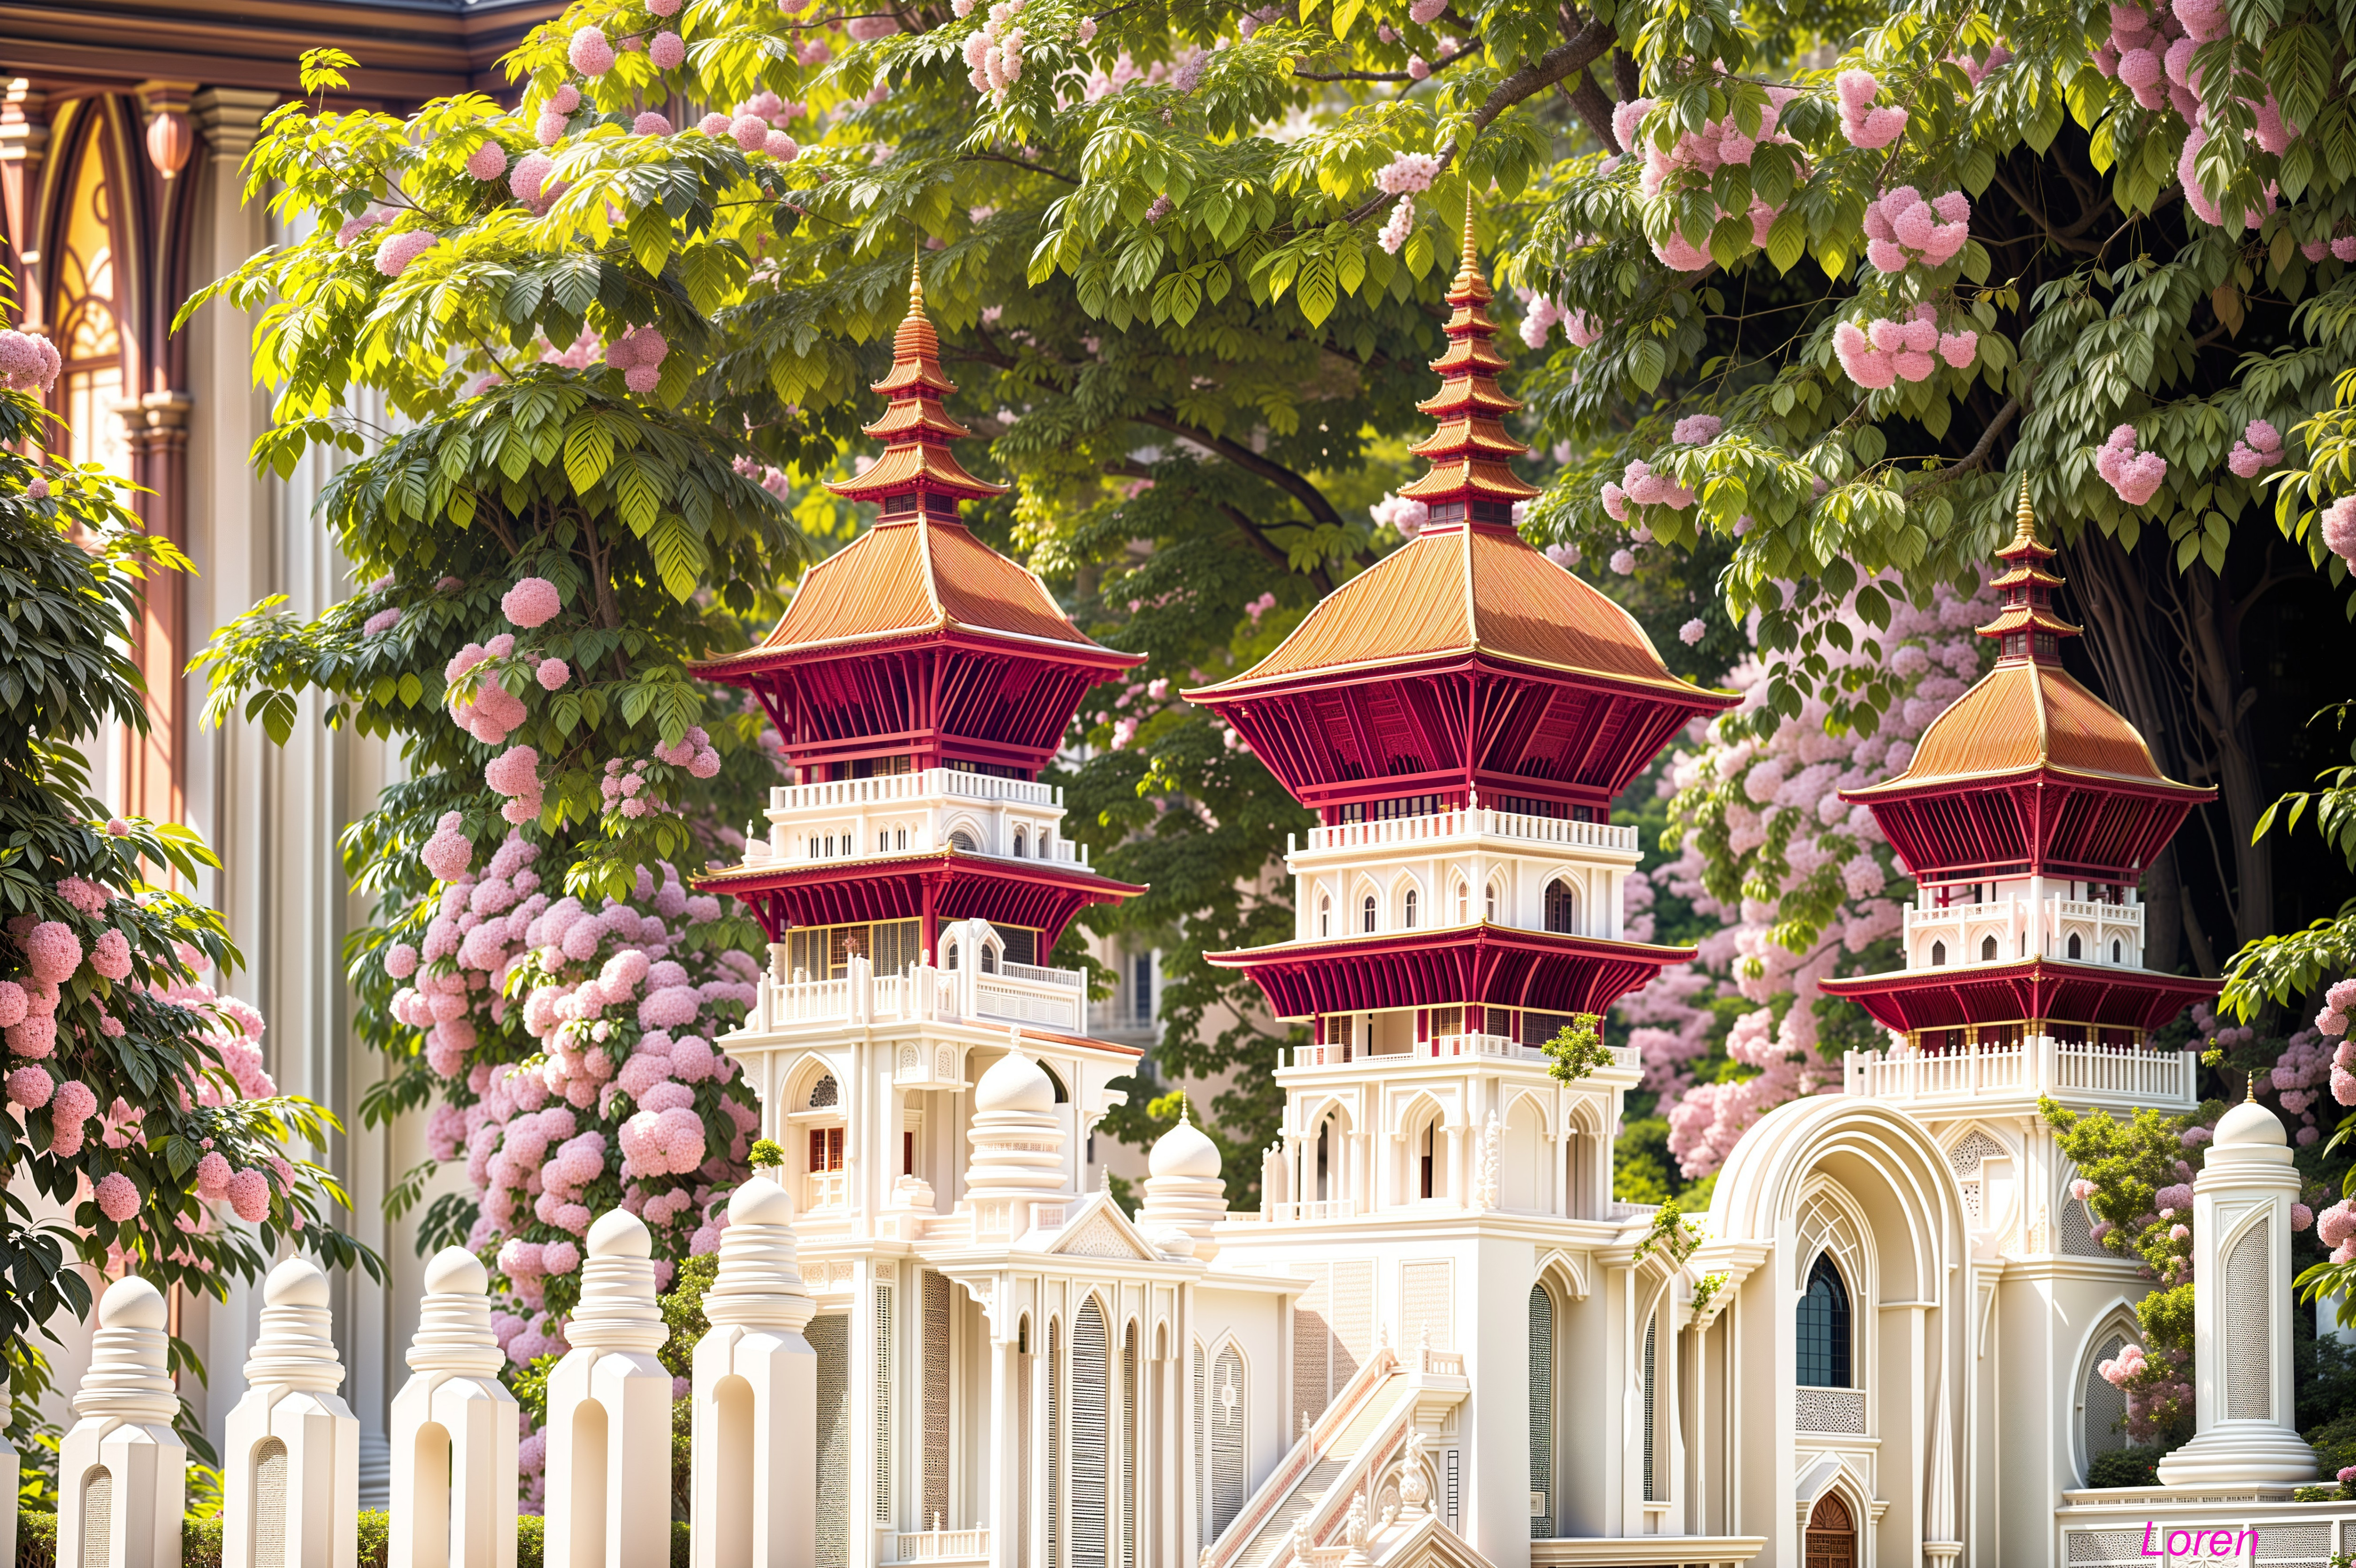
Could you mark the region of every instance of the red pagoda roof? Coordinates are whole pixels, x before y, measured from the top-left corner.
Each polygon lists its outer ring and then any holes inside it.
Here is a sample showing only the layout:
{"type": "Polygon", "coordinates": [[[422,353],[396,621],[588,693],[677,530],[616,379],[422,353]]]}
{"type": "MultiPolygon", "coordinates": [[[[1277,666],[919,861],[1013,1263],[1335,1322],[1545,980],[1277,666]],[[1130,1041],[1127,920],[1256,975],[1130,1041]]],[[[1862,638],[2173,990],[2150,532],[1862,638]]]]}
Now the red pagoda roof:
{"type": "Polygon", "coordinates": [[[891,400],[884,415],[866,429],[888,444],[864,474],[830,487],[849,498],[880,502],[882,517],[851,545],[807,571],[776,628],[756,646],[691,666],[699,676],[755,691],[780,732],[787,759],[799,768],[905,754],[919,767],[955,761],[1034,773],[1056,750],[1086,690],[1146,657],[1105,647],[1075,627],[1041,579],[977,539],[958,519],[958,503],[1003,492],[965,472],[948,444],[969,432],[940,404],[953,386],[939,368],[937,335],[924,311],[920,278],[912,277],[909,312],[895,332],[893,369],[873,387],[891,400]]]}
{"type": "Polygon", "coordinates": [[[2065,1022],[2147,1032],[2170,1020],[2186,1006],[2218,996],[2222,981],[2170,975],[2142,969],[2037,957],[1821,980],[1818,986],[1827,994],[1856,1001],[1886,1028],[1904,1032],[1999,1022],[2065,1022]]]}
{"type": "Polygon", "coordinates": [[[2214,798],[2214,790],[2179,783],[2163,775],[2135,727],[2060,667],[2059,641],[2079,631],[2052,612],[2051,590],[2063,581],[2044,567],[2056,552],[2039,542],[2024,481],[2014,540],[1997,554],[2009,568],[1994,581],[2007,592],[2003,609],[1980,633],[1998,640],[2002,651],[1996,667],[1930,723],[1904,773],[1881,783],[1841,792],[1841,799],[1866,805],[1915,877],[1950,880],[1973,871],[2020,871],[2047,868],[2132,881],[2175,832],[2191,805],[2214,798]]]}
{"type": "Polygon", "coordinates": [[[1260,988],[1278,1019],[1301,1019],[1329,1013],[1463,1004],[1568,1013],[1602,1013],[1624,995],[1650,982],[1665,967],[1690,960],[1697,950],[1531,931],[1483,922],[1462,926],[1290,943],[1205,955],[1215,965],[1245,971],[1260,988]]]}
{"type": "Polygon", "coordinates": [[[1431,792],[1462,805],[1472,792],[1602,807],[1694,716],[1731,707],[1736,698],[1705,690],[1671,675],[1640,625],[1620,606],[1530,547],[1513,528],[1512,503],[1538,492],[1514,475],[1507,460],[1528,450],[1505,430],[1499,416],[1520,406],[1498,388],[1489,287],[1472,253],[1469,213],[1463,262],[1450,290],[1449,349],[1431,365],[1444,378],[1439,394],[1419,406],[1439,417],[1438,430],[1414,450],[1432,460],[1430,470],[1401,493],[1426,501],[1430,518],[1417,537],[1326,597],[1275,651],[1242,675],[1183,695],[1226,718],[1302,803],[1316,805],[1431,792]]]}
{"type": "Polygon", "coordinates": [[[744,902],[775,942],[786,929],[926,917],[926,945],[929,951],[934,923],[975,918],[1038,930],[1043,952],[1053,945],[1075,913],[1090,904],[1114,902],[1146,891],[1069,863],[1010,859],[950,849],[854,859],[800,862],[756,861],[708,872],[693,880],[700,890],[734,896],[744,902]]]}

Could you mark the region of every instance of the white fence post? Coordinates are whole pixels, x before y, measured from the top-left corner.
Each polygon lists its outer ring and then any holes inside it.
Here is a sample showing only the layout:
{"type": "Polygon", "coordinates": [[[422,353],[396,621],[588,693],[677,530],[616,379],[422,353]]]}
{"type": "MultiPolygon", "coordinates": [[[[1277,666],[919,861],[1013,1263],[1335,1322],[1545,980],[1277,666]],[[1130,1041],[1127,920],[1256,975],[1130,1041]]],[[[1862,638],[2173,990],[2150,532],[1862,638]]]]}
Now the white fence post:
{"type": "Polygon", "coordinates": [[[668,1335],[657,1300],[650,1233],[638,1217],[618,1209],[604,1215],[589,1229],[580,1301],[565,1332],[572,1348],[548,1377],[545,1562],[565,1568],[666,1568],[669,1561],[671,1481],[671,1376],[656,1357],[668,1335]]]}
{"type": "Polygon", "coordinates": [[[78,1418],[62,1441],[59,1460],[60,1505],[57,1542],[57,1568],[179,1568],[187,1451],[173,1428],[179,1404],[168,1370],[167,1311],[164,1298],[152,1284],[130,1275],[110,1285],[99,1302],[90,1364],[71,1404],[78,1418]]]}
{"type": "Polygon", "coordinates": [[[505,1358],[492,1328],[486,1266],[466,1249],[452,1246],[439,1253],[427,1265],[421,1322],[406,1359],[412,1372],[391,1405],[391,1488],[388,1568],[515,1568],[519,1435],[517,1402],[498,1377],[505,1358]]]}
{"type": "Polygon", "coordinates": [[[316,1265],[300,1257],[281,1262],[264,1280],[260,1330],[245,1365],[248,1390],[227,1416],[223,1446],[223,1568],[348,1568],[357,1561],[359,1423],[337,1392],[344,1375],[332,1338],[329,1281],[316,1265]]]}
{"type": "Polygon", "coordinates": [[[722,1235],[716,1282],[704,1297],[703,1309],[712,1327],[697,1346],[693,1358],[691,1531],[693,1568],[730,1568],[748,1563],[765,1568],[814,1568],[817,1558],[816,1357],[801,1331],[815,1311],[798,1274],[791,1199],[776,1182],[757,1175],[740,1187],[729,1202],[730,1225],[722,1235]]]}

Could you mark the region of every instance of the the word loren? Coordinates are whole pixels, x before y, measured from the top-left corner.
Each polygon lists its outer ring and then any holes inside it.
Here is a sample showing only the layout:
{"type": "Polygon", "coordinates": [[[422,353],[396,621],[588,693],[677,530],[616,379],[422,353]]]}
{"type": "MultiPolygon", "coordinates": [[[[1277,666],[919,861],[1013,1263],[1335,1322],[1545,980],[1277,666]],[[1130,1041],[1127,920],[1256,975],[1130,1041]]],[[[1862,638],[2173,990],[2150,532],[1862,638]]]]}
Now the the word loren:
{"type": "Polygon", "coordinates": [[[2239,1531],[2228,1529],[2173,1529],[2160,1534],[2154,1521],[2147,1521],[2140,1555],[2149,1558],[2164,1558],[2170,1567],[2256,1562],[2257,1527],[2250,1526],[2239,1531]]]}

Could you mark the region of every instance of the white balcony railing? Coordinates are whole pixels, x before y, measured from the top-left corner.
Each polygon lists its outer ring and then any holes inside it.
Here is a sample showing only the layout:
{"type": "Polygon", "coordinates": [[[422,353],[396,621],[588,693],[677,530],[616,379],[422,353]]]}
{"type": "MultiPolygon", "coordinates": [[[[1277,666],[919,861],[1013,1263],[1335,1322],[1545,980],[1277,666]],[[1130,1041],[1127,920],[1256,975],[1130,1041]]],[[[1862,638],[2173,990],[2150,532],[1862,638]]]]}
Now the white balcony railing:
{"type": "Polygon", "coordinates": [[[771,787],[768,809],[773,812],[798,812],[809,809],[909,804],[937,796],[970,801],[1061,807],[1061,791],[1044,784],[948,769],[927,769],[906,773],[771,787]]]}
{"type": "Polygon", "coordinates": [[[1593,848],[1633,854],[1638,852],[1637,830],[1633,825],[1585,822],[1479,808],[1475,810],[1454,810],[1358,823],[1347,823],[1309,829],[1305,845],[1289,841],[1288,851],[1313,853],[1347,848],[1433,845],[1447,840],[1482,836],[1536,844],[1593,848]]]}
{"type": "Polygon", "coordinates": [[[969,967],[947,971],[917,965],[900,975],[876,975],[865,956],[853,956],[846,978],[824,980],[764,976],[742,1033],[757,1036],[788,1027],[810,1024],[875,1024],[939,1019],[965,1019],[1030,1026],[1076,1035],[1086,1031],[1087,1003],[1084,974],[1032,965],[1005,965],[1005,973],[989,974],[969,967]]]}
{"type": "Polygon", "coordinates": [[[1933,967],[1932,944],[1943,942],[1946,966],[1988,962],[1984,943],[1993,935],[1997,944],[1994,962],[2011,962],[2026,955],[2033,930],[2036,948],[2048,959],[2068,959],[2068,937],[2074,933],[2082,938],[2078,961],[2110,965],[2113,941],[2119,943],[2119,967],[2140,965],[2145,929],[2145,906],[2140,903],[2094,902],[2052,897],[2037,905],[2022,898],[1936,907],[1911,902],[1903,912],[1903,949],[1914,969],[1933,967]]]}
{"type": "Polygon", "coordinates": [[[2073,1098],[2186,1110],[2196,1104],[2197,1056],[2184,1051],[2066,1044],[2043,1036],[2022,1044],[1987,1047],[1974,1045],[1942,1051],[1911,1051],[1849,1052],[1844,1059],[1844,1093],[1901,1104],[1962,1103],[1996,1096],[2067,1095],[2073,1098]]]}
{"type": "Polygon", "coordinates": [[[806,1210],[817,1210],[841,1206],[847,1199],[847,1171],[838,1170],[805,1172],[803,1189],[804,1206],[806,1210]]]}
{"type": "MultiPolygon", "coordinates": [[[[1291,1068],[1333,1068],[1345,1065],[1378,1069],[1472,1057],[1543,1065],[1547,1060],[1542,1049],[1525,1046],[1508,1037],[1481,1034],[1440,1037],[1421,1041],[1410,1051],[1375,1052],[1338,1044],[1313,1045],[1293,1048],[1286,1065],[1291,1068]]],[[[1609,1046],[1614,1067],[1633,1069],[1641,1065],[1633,1047],[1609,1046]]]]}
{"type": "Polygon", "coordinates": [[[895,1536],[895,1561],[902,1563],[931,1563],[988,1560],[990,1550],[990,1532],[987,1529],[944,1530],[937,1528],[918,1532],[897,1532],[895,1536]]]}

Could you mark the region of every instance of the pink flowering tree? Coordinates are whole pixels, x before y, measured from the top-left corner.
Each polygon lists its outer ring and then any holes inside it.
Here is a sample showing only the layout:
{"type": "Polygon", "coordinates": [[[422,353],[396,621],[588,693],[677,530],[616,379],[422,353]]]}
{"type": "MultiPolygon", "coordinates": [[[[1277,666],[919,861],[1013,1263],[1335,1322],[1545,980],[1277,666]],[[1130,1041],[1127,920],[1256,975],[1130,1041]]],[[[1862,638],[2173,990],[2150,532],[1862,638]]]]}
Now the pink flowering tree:
{"type": "Polygon", "coordinates": [[[1874,620],[1852,608],[1830,680],[1850,689],[1880,683],[1885,720],[1871,731],[1832,729],[1826,705],[1813,699],[1790,718],[1765,713],[1772,680],[1762,658],[1745,659],[1728,677],[1744,702],[1675,752],[1659,787],[1672,796],[1664,844],[1676,854],[1651,878],[1724,924],[1703,941],[1696,967],[1667,973],[1621,1008],[1670,1129],[1669,1150],[1689,1179],[1715,1171],[1743,1131],[1775,1104],[1838,1084],[1837,1050],[1880,1043],[1871,1021],[1816,990],[1821,978],[1890,966],[1909,886],[1867,808],[1842,802],[1838,795],[1902,772],[1924,727],[1980,676],[1987,653],[1973,628],[1994,616],[1995,598],[1984,590],[1964,596],[1936,588],[1922,606],[1885,598],[1874,620]],[[1721,982],[1751,1005],[1719,1040],[1706,1004],[1721,982]]]}
{"type": "MultiPolygon", "coordinates": [[[[0,331],[0,571],[9,602],[5,681],[0,681],[0,1338],[16,1392],[37,1393],[48,1382],[39,1331],[68,1312],[88,1316],[95,1276],[134,1270],[162,1287],[223,1297],[231,1281],[256,1278],[290,1241],[332,1265],[380,1264],[332,1221],[346,1200],[327,1173],[298,1152],[323,1145],[336,1124],[315,1104],[281,1095],[262,1063],[260,1015],[203,980],[237,961],[216,913],[147,879],[159,869],[185,880],[213,859],[195,836],[174,825],[112,817],[87,792],[86,765],[73,745],[109,720],[141,730],[147,720],[139,676],[121,653],[138,620],[142,577],[187,566],[171,548],[144,536],[110,480],[20,454],[51,435],[34,398],[58,372],[47,342],[0,331]]],[[[202,1374],[192,1348],[175,1339],[174,1367],[202,1374]]]]}

